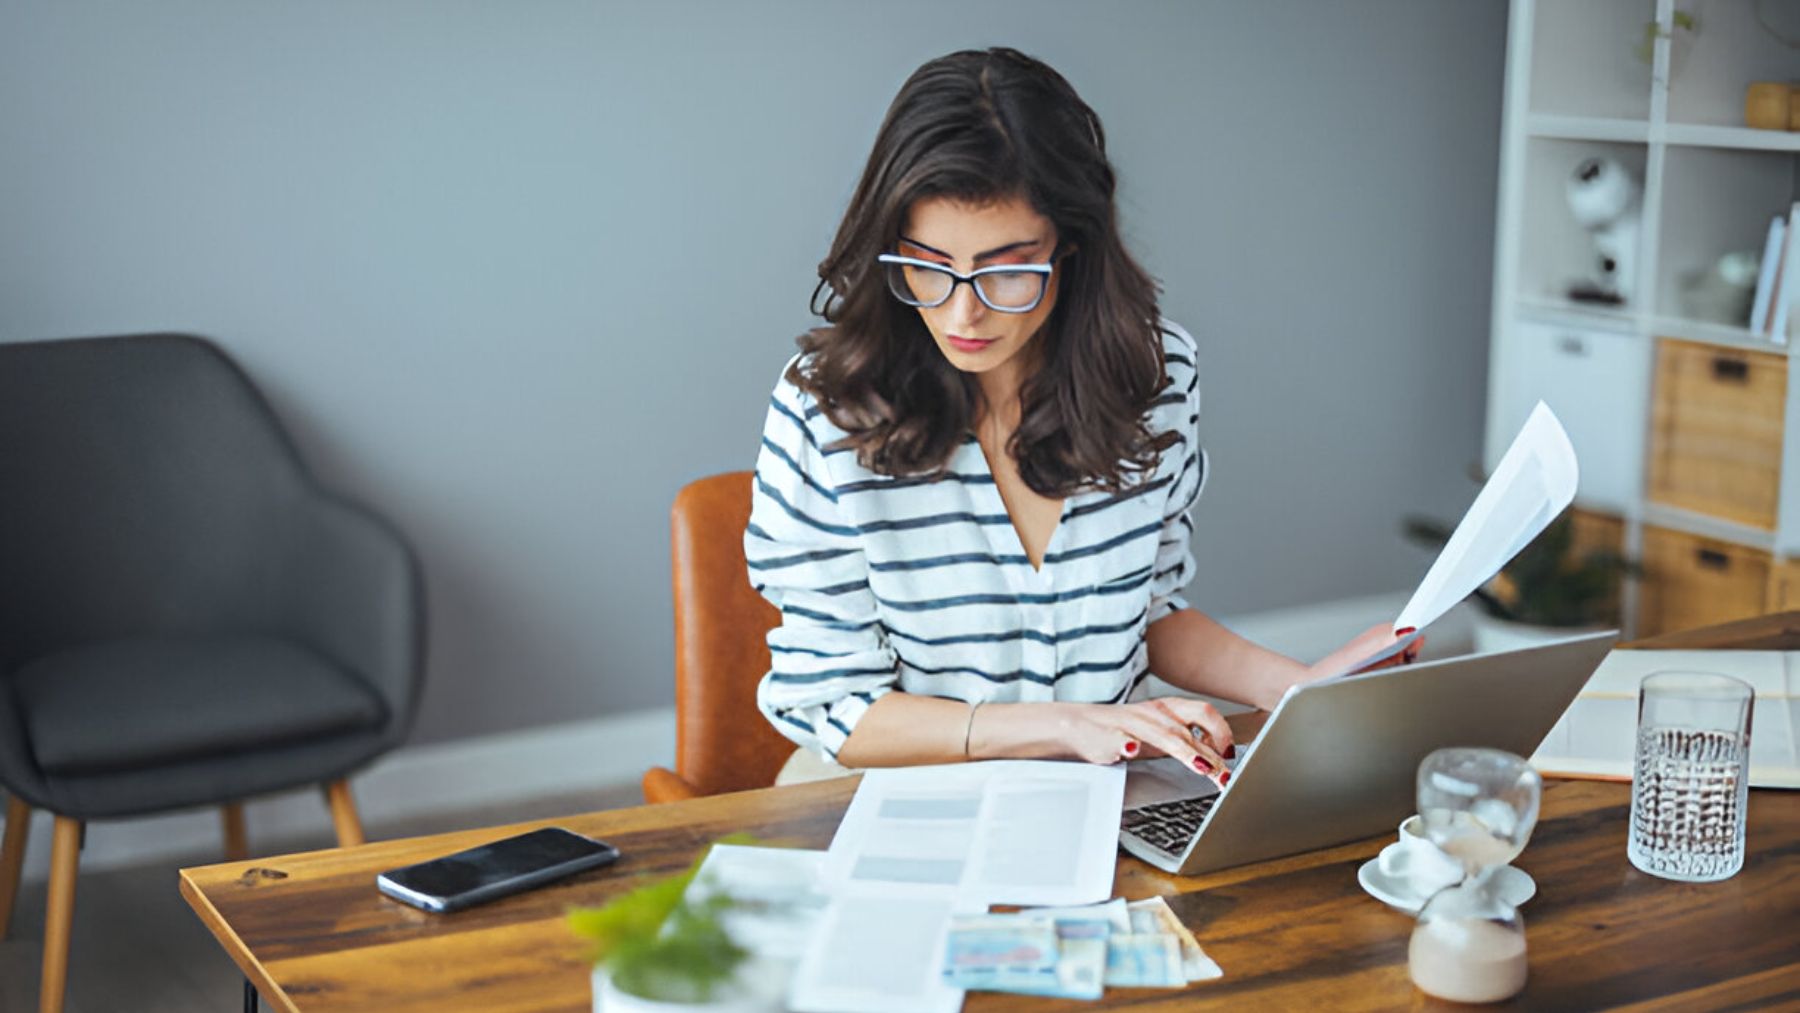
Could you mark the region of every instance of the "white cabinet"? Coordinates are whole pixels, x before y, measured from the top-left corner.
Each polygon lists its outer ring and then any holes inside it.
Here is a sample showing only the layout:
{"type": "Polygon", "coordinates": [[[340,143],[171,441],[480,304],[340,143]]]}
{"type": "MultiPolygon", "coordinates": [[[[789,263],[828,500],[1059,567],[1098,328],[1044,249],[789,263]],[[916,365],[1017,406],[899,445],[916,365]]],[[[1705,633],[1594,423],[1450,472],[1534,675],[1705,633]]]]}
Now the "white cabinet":
{"type": "MultiPolygon", "coordinates": [[[[1485,464],[1492,469],[1538,398],[1550,404],[1568,429],[1583,471],[1577,504],[1620,520],[1628,554],[1643,552],[1645,523],[1762,552],[1777,566],[1800,566],[1800,373],[1789,367],[1776,530],[1648,501],[1646,491],[1658,346],[1680,342],[1793,357],[1793,347],[1721,317],[1716,307],[1732,303],[1695,288],[1694,279],[1730,251],[1761,251],[1770,217],[1787,214],[1800,196],[1800,132],[1757,130],[1743,126],[1744,88],[1753,81],[1800,81],[1800,54],[1776,35],[1800,36],[1800,0],[1513,0],[1510,15],[1497,218],[1485,464]],[[1625,304],[1575,303],[1569,295],[1597,261],[1592,237],[1573,219],[1565,194],[1572,171],[1594,157],[1623,165],[1639,184],[1640,212],[1625,304]]],[[[1643,588],[1627,586],[1623,605],[1629,635],[1643,588]]]]}
{"type": "Polygon", "coordinates": [[[1584,508],[1623,516],[1643,489],[1644,435],[1649,368],[1642,341],[1634,333],[1521,319],[1514,331],[1518,354],[1509,359],[1516,373],[1509,403],[1496,413],[1505,432],[1516,432],[1538,400],[1546,402],[1564,424],[1581,465],[1577,503],[1584,508]]]}

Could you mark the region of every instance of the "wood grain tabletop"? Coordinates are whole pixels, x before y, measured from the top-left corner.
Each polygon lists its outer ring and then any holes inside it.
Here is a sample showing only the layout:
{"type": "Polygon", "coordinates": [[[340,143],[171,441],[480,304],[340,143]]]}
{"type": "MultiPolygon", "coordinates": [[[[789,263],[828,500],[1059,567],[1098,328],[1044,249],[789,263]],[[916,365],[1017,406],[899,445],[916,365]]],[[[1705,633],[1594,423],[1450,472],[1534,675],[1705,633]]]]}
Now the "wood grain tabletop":
{"type": "MultiPolygon", "coordinates": [[[[686,867],[707,842],[746,829],[767,843],[823,848],[854,792],[855,778],[840,780],[183,870],[182,894],[271,1006],[287,1011],[586,1011],[590,1004],[587,968],[561,917],[570,906],[598,904],[641,881],[686,867]],[[550,887],[451,915],[430,915],[388,899],[374,888],[375,873],[548,824],[607,839],[624,852],[619,864],[550,887]]],[[[1540,893],[1524,907],[1531,966],[1527,991],[1503,1008],[1538,1010],[1800,1008],[1800,794],[1753,789],[1749,807],[1747,864],[1741,873],[1719,884],[1682,884],[1646,876],[1629,865],[1624,850],[1630,786],[1586,781],[1549,781],[1540,826],[1517,864],[1536,878],[1540,893]]],[[[1129,899],[1162,894],[1225,971],[1225,978],[1176,991],[1113,989],[1098,1003],[1062,1002],[986,993],[969,996],[969,1011],[1057,1008],[1413,1010],[1439,1008],[1408,982],[1405,951],[1413,921],[1362,893],[1355,869],[1387,843],[1385,837],[1195,877],[1171,876],[1121,854],[1115,890],[1129,899]]]]}

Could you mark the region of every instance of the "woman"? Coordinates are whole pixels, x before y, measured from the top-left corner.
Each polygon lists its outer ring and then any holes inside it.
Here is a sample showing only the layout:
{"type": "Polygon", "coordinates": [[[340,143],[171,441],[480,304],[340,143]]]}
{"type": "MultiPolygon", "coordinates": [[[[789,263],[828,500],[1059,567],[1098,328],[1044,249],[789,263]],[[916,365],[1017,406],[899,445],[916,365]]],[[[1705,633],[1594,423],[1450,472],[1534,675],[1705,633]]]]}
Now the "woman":
{"type": "Polygon", "coordinates": [[[850,768],[988,758],[1074,758],[1099,763],[1165,753],[1224,785],[1233,748],[1230,728],[1210,704],[1186,698],[1137,699],[1150,672],[1182,689],[1271,708],[1289,686],[1365,658],[1394,640],[1385,626],[1368,632],[1312,668],[1244,640],[1185,604],[1179,593],[1192,574],[1189,513],[1208,477],[1197,431],[1199,397],[1194,340],[1158,315],[1156,284],[1124,249],[1117,230],[1112,172],[1099,119],[1055,70],[1012,49],[958,52],[921,66],[894,99],[820,275],[827,326],[806,335],[775,390],[757,466],[754,508],[744,541],[752,582],[783,614],[769,638],[773,666],[759,687],[759,707],[787,737],[850,768]]]}

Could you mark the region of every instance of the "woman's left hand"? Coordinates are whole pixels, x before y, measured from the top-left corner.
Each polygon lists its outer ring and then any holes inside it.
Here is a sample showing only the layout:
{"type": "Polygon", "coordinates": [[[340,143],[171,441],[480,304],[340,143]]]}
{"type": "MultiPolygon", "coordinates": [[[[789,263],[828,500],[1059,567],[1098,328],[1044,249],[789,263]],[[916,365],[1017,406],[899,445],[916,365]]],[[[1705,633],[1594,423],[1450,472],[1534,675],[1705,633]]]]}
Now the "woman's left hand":
{"type": "MultiPolygon", "coordinates": [[[[1391,626],[1382,624],[1370,628],[1310,667],[1311,678],[1315,679],[1338,674],[1345,674],[1351,665],[1386,650],[1403,638],[1396,636],[1391,626]]],[[[1370,671],[1414,662],[1426,639],[1421,635],[1402,652],[1357,671],[1370,671]]]]}

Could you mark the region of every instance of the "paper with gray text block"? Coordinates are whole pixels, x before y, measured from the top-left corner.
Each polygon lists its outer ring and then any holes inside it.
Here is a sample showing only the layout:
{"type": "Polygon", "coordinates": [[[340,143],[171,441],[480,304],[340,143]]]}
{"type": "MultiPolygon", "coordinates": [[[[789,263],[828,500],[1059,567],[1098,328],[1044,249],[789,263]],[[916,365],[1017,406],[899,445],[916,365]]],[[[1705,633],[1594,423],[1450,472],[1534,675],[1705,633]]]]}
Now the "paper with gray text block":
{"type": "Polygon", "coordinates": [[[1123,767],[1048,761],[991,761],[973,763],[867,771],[827,853],[824,878],[839,887],[894,887],[943,890],[969,904],[1063,905],[1098,902],[1111,896],[1125,775],[1123,767]]]}
{"type": "Polygon", "coordinates": [[[942,972],[946,937],[952,914],[984,911],[992,904],[1084,904],[1106,900],[1112,893],[1124,783],[1123,767],[1037,761],[991,761],[949,765],[866,771],[827,853],[820,877],[833,899],[800,965],[789,998],[796,1012],[893,1013],[958,1009],[964,993],[947,985],[942,972]]]}

